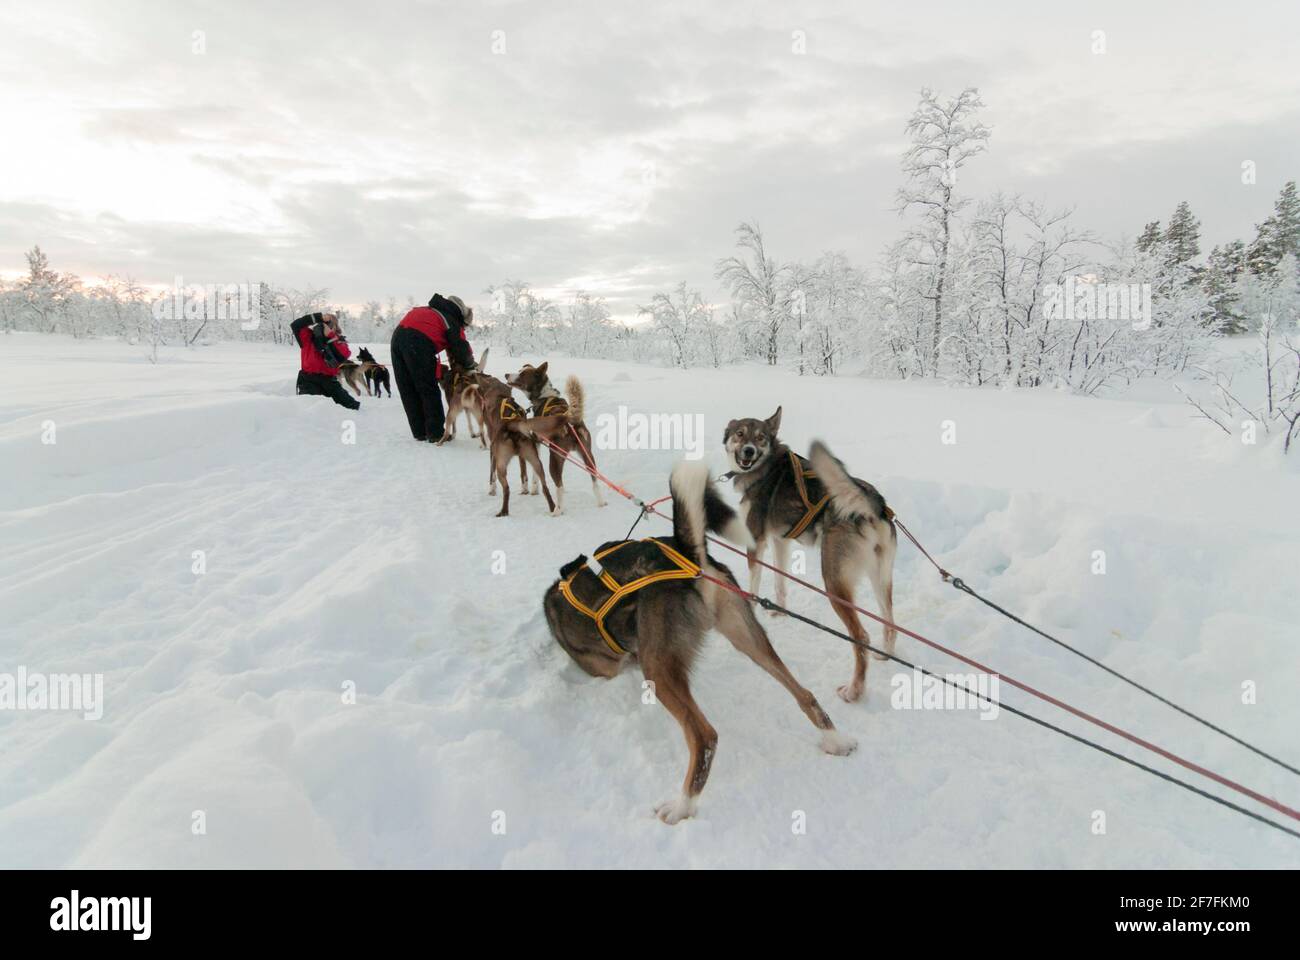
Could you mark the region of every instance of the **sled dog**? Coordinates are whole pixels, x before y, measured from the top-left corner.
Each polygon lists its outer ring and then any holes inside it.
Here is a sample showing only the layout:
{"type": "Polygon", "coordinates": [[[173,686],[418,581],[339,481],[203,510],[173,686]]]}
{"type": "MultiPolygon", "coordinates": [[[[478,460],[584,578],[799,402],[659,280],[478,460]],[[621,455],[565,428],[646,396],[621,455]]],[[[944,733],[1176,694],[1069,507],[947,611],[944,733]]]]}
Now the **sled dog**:
{"type": "Polygon", "coordinates": [[[526,411],[514,399],[510,386],[480,370],[468,374],[479,393],[479,402],[489,439],[489,495],[495,495],[498,478],[502,487],[502,506],[496,517],[508,516],[510,492],[506,472],[511,460],[517,456],[520,460],[522,495],[529,494],[527,468],[532,465],[535,478],[539,478],[550,512],[556,513],[556,504],[549,489],[532,432],[524,427],[527,420],[526,411]]]}
{"type": "MultiPolygon", "coordinates": [[[[761,569],[758,563],[770,541],[773,545],[775,566],[787,570],[792,541],[807,545],[820,544],[822,576],[827,592],[852,604],[857,583],[865,572],[885,619],[893,622],[892,583],[897,537],[893,516],[882,495],[870,484],[851,476],[820,440],[813,443],[807,459],[798,456],[777,438],[782,412],[780,406],[771,417],[730,420],[724,431],[723,440],[746,525],[756,544],[749,554],[750,592],[758,593],[761,569]]],[[[865,650],[856,645],[853,678],[836,692],[847,702],[857,701],[864,689],[867,666],[865,650]]],[[[856,642],[868,642],[868,635],[854,609],[834,602],[832,607],[856,642]]],[[[787,579],[776,577],[776,603],[786,605],[787,579]]],[[[896,637],[894,628],[884,628],[884,650],[893,653],[896,637]]]]}
{"type": "Polygon", "coordinates": [[[368,396],[370,391],[362,376],[362,364],[351,360],[345,360],[339,366],[337,375],[359,398],[364,385],[368,396]]]}
{"type": "MultiPolygon", "coordinates": [[[[505,376],[506,381],[511,387],[522,390],[527,396],[531,415],[523,427],[564,450],[563,454],[554,447],[549,447],[549,471],[556,488],[557,513],[562,513],[564,508],[563,472],[566,461],[564,454],[572,454],[576,450],[583,461],[592,472],[596,469],[590,432],[584,421],[585,393],[581,383],[575,375],[566,379],[564,396],[552,385],[547,374],[548,361],[538,366],[525,365],[517,374],[505,376]]],[[[598,508],[607,505],[599,483],[593,472],[590,480],[598,508]]]]}
{"type": "MultiPolygon", "coordinates": [[[[440,383],[447,404],[446,425],[443,438],[438,441],[439,446],[455,438],[457,418],[463,409],[471,437],[480,439],[480,447],[487,450],[489,439],[486,433],[485,421],[479,388],[469,375],[470,371],[456,363],[449,355],[449,365],[443,372],[440,383]]],[[[484,351],[477,367],[478,371],[485,371],[490,347],[484,351]]]]}
{"type": "Polygon", "coordinates": [[[381,396],[381,388],[387,390],[388,397],[392,397],[391,390],[390,376],[387,366],[377,362],[374,357],[367,348],[363,347],[359,350],[358,356],[365,382],[367,393],[376,397],[381,396]]]}
{"type": "Polygon", "coordinates": [[[694,814],[717,748],[717,734],[692,697],[689,684],[691,666],[708,630],[714,627],[738,649],[785,687],[821,734],[820,749],[832,755],[848,755],[857,744],[838,732],[812,693],[800,685],[776,653],[745,597],[696,575],[700,572],[734,585],[730,570],[713,562],[706,552],[705,535],[709,529],[742,545],[754,546],[746,528],[712,488],[706,464],[683,461],[673,471],[670,482],[673,505],[673,535],[603,544],[593,556],[603,569],[598,577],[584,555],[565,565],[543,598],[544,615],[557,642],[585,672],[596,677],[614,677],[630,659],[638,662],[656,697],[680,724],[690,753],[681,794],[655,808],[660,820],[671,825],[694,814]]]}

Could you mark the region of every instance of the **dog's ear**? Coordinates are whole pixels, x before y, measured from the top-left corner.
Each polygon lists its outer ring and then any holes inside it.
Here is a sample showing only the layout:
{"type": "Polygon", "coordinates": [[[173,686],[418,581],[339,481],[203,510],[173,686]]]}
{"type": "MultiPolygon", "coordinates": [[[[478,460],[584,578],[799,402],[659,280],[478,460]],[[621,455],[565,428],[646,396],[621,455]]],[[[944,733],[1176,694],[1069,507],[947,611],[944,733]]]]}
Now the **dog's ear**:
{"type": "Polygon", "coordinates": [[[734,431],[738,425],[739,421],[732,418],[728,423],[724,429],[722,441],[725,446],[730,436],[734,431]]]}
{"type": "Polygon", "coordinates": [[[538,374],[545,377],[548,367],[549,361],[544,361],[541,365],[536,368],[538,374]]]}
{"type": "Polygon", "coordinates": [[[775,437],[779,430],[782,414],[782,407],[778,406],[774,414],[765,421],[765,423],[771,436],[775,437]]]}

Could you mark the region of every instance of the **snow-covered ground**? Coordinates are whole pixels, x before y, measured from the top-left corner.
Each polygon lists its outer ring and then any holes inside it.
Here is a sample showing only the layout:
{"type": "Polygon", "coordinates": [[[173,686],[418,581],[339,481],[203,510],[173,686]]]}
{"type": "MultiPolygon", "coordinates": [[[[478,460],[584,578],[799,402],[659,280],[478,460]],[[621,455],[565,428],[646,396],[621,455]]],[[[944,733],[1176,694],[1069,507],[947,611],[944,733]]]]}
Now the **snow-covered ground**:
{"type": "MultiPolygon", "coordinates": [[[[484,455],[465,435],[443,449],[410,441],[397,399],[367,400],[355,415],[323,399],[292,396],[296,351],[231,344],[166,352],[156,367],[127,344],[14,334],[4,339],[8,385],[0,399],[0,669],[104,674],[103,719],[53,712],[0,712],[0,866],[184,866],[1279,867],[1300,865],[1298,842],[1009,715],[890,709],[891,664],[873,660],[865,702],[848,706],[834,696],[853,659],[845,644],[795,622],[769,621],[776,648],[860,749],[847,759],[820,754],[815,733],[782,689],[715,636],[695,670],[695,695],[721,737],[697,819],[667,828],[651,809],[678,789],[686,752],[677,726],[660,706],[643,704],[636,670],[604,683],[584,676],[549,639],[539,601],[561,563],[627,531],[636,511],[617,497],[598,511],[583,476],[570,468],[567,515],[548,518],[541,498],[512,496],[512,517],[494,520],[484,455]]],[[[944,564],[989,596],[1266,750],[1300,761],[1297,468],[1268,447],[1238,445],[1191,416],[1172,390],[1144,390],[1142,401],[955,389],[930,384],[800,378],[755,367],[687,372],[552,357],[553,373],[583,377],[590,412],[701,412],[713,463],[726,420],[784,408],[783,436],[799,450],[818,436],[886,498],[944,564]],[[941,443],[944,421],[955,422],[956,444],[941,443]],[[1096,551],[1105,550],[1106,574],[1092,573],[1096,551]]],[[[952,591],[905,542],[900,548],[895,591],[900,622],[1290,804],[1300,804],[1300,781],[952,591]]],[[[600,450],[608,474],[648,498],[663,494],[674,451],[600,450]]],[[[1191,780],[1198,778],[1003,686],[1003,699],[1191,780]]],[[[938,671],[960,668],[904,637],[898,652],[938,671]]],[[[795,609],[833,623],[825,601],[793,590],[795,609]]],[[[494,373],[510,365],[493,350],[494,373]]]]}

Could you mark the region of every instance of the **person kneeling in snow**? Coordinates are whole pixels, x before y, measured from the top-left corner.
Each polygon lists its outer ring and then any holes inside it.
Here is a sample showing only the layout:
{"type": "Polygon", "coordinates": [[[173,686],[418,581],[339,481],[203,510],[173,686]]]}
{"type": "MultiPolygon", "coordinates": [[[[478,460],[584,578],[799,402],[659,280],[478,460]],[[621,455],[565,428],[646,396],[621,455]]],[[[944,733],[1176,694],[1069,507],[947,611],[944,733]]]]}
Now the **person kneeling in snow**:
{"type": "Polygon", "coordinates": [[[408,312],[395,330],[391,340],[391,356],[394,375],[412,434],[416,440],[436,442],[443,437],[445,416],[439,382],[443,370],[437,354],[444,351],[460,366],[468,370],[476,369],[472,351],[465,337],[465,328],[472,325],[473,311],[458,297],[445,297],[435,293],[427,307],[415,307],[408,312]]]}
{"type": "Polygon", "coordinates": [[[290,326],[301,349],[301,368],[297,378],[296,393],[300,395],[319,395],[329,397],[339,404],[351,409],[360,409],[360,402],[348,394],[338,379],[339,366],[350,356],[350,349],[339,329],[337,316],[333,314],[313,313],[297,319],[290,326]]]}

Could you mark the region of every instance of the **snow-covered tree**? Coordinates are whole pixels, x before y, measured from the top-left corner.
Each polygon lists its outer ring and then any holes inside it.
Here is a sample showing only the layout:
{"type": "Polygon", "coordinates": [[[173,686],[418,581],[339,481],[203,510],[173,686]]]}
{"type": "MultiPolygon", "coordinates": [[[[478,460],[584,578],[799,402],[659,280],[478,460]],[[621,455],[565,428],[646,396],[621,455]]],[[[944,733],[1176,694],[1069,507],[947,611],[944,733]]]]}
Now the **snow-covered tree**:
{"type": "Polygon", "coordinates": [[[491,300],[483,333],[502,345],[513,355],[556,347],[558,343],[562,317],[558,306],[546,298],[535,294],[527,283],[517,280],[509,280],[486,289],[491,300]]]}
{"type": "Polygon", "coordinates": [[[775,366],[780,362],[782,342],[790,316],[789,266],[779,264],[767,254],[761,230],[757,224],[743,223],[736,229],[737,243],[743,254],[720,259],[716,265],[716,276],[729,290],[740,306],[744,324],[751,327],[749,341],[757,346],[765,363],[775,366]]]}
{"type": "Polygon", "coordinates": [[[1192,215],[1189,204],[1183,200],[1177,206],[1168,226],[1161,238],[1167,260],[1171,267],[1192,265],[1200,254],[1199,240],[1200,222],[1192,215]]]}
{"type": "Polygon", "coordinates": [[[922,273],[912,268],[911,245],[907,240],[900,240],[889,247],[884,254],[876,293],[878,322],[867,330],[868,368],[889,372],[903,379],[927,375],[927,364],[932,355],[929,338],[931,318],[927,296],[929,288],[922,273]]]}
{"type": "Polygon", "coordinates": [[[1215,331],[1226,334],[1238,334],[1246,331],[1245,319],[1239,308],[1236,289],[1239,278],[1248,269],[1245,244],[1239,240],[1235,240],[1221,247],[1216,245],[1209,254],[1206,268],[1201,278],[1202,287],[1208,299],[1211,313],[1208,323],[1215,331]]]}
{"type": "Polygon", "coordinates": [[[674,366],[689,367],[696,363],[696,351],[703,334],[703,327],[710,319],[711,311],[699,290],[690,290],[684,280],[670,293],[658,293],[653,296],[650,304],[639,308],[640,315],[650,318],[654,329],[671,348],[671,361],[674,366]]]}
{"type": "Polygon", "coordinates": [[[1091,273],[1094,238],[1089,232],[1077,229],[1070,222],[1074,210],[1050,210],[1039,202],[1023,201],[1016,208],[1022,225],[1024,246],[1019,254],[1020,268],[1017,300],[1012,312],[1020,329],[1019,343],[1012,360],[1015,382],[1035,386],[1059,382],[1067,362],[1066,355],[1070,342],[1078,333],[1073,323],[1046,308],[1045,299],[1049,289],[1061,289],[1074,279],[1091,273]]]}
{"type": "Polygon", "coordinates": [[[1211,385],[1211,396],[1206,399],[1197,399],[1183,389],[1184,397],[1206,418],[1232,437],[1236,438],[1243,418],[1258,424],[1266,434],[1282,436],[1283,453],[1289,453],[1300,437],[1300,337],[1296,334],[1300,325],[1300,272],[1295,254],[1288,254],[1277,263],[1271,275],[1244,274],[1240,282],[1242,307],[1257,327],[1257,346],[1248,363],[1249,380],[1245,385],[1234,384],[1234,372],[1220,367],[1197,366],[1198,371],[1211,385]]]}
{"type": "MultiPolygon", "coordinates": [[[[26,254],[28,273],[18,281],[17,288],[22,305],[38,331],[50,333],[56,331],[67,321],[71,301],[80,290],[80,280],[71,274],[61,274],[51,268],[47,257],[38,245],[26,254]]],[[[78,328],[74,326],[68,331],[78,336],[78,328]]]]}
{"type": "Polygon", "coordinates": [[[902,167],[907,183],[898,191],[896,207],[900,215],[919,210],[919,221],[910,229],[906,238],[907,260],[924,275],[925,297],[931,307],[929,356],[923,365],[931,375],[937,375],[940,367],[940,346],[951,305],[946,300],[956,219],[969,201],[956,194],[959,173],[968,161],[985,150],[991,131],[976,118],[983,105],[977,89],[967,88],[956,97],[943,101],[930,89],[922,89],[920,102],[905,128],[912,143],[903,156],[902,167]]]}
{"type": "Polygon", "coordinates": [[[6,334],[10,334],[14,331],[17,320],[17,297],[10,283],[0,276],[0,328],[6,334]]]}
{"type": "Polygon", "coordinates": [[[1300,256],[1300,202],[1295,181],[1290,181],[1285,184],[1274,206],[1274,212],[1262,223],[1257,226],[1257,237],[1251,245],[1248,255],[1251,270],[1256,273],[1270,273],[1286,255],[1300,256]]]}
{"type": "Polygon", "coordinates": [[[1144,253],[1149,252],[1163,241],[1163,234],[1159,220],[1148,222],[1144,227],[1136,242],[1136,250],[1144,253]]]}
{"type": "Polygon", "coordinates": [[[610,322],[610,312],[604,299],[583,291],[577,291],[567,309],[567,321],[569,332],[569,349],[577,357],[602,357],[607,356],[616,333],[610,322]]]}
{"type": "Polygon", "coordinates": [[[826,252],[810,267],[795,265],[792,273],[793,307],[799,339],[800,368],[818,375],[833,374],[846,359],[861,353],[863,344],[862,331],[868,314],[865,275],[851,264],[843,252],[826,252]]]}

